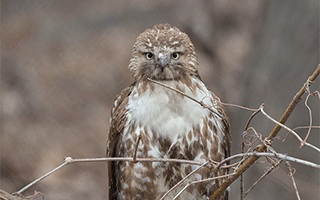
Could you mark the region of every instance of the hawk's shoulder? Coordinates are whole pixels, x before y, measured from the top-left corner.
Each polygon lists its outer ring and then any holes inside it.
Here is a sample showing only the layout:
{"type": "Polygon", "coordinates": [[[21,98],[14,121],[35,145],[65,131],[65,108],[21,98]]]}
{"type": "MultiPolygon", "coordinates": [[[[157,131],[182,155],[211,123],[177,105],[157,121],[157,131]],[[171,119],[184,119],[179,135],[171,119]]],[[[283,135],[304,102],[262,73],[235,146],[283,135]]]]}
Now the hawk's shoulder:
{"type": "Polygon", "coordinates": [[[135,84],[134,82],[132,85],[122,90],[117,96],[114,101],[113,106],[111,113],[110,125],[108,137],[107,152],[107,157],[109,157],[113,156],[114,152],[113,151],[115,143],[118,139],[119,135],[123,130],[126,120],[126,116],[125,114],[127,110],[126,105],[127,107],[128,102],[128,98],[132,91],[135,84]]]}

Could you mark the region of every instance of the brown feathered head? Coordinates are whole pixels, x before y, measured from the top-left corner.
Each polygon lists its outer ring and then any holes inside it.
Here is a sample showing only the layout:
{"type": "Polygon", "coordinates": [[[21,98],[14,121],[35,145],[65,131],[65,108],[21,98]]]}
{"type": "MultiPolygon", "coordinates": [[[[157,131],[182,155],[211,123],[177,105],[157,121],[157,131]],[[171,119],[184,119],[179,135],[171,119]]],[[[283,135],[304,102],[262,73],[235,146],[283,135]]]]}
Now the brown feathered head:
{"type": "Polygon", "coordinates": [[[135,80],[150,78],[156,80],[180,80],[188,76],[199,76],[197,71],[198,63],[198,59],[194,47],[186,33],[182,33],[177,27],[172,27],[168,24],[163,25],[157,25],[152,28],[154,29],[148,29],[139,35],[133,47],[131,60],[130,61],[129,68],[135,80]]]}

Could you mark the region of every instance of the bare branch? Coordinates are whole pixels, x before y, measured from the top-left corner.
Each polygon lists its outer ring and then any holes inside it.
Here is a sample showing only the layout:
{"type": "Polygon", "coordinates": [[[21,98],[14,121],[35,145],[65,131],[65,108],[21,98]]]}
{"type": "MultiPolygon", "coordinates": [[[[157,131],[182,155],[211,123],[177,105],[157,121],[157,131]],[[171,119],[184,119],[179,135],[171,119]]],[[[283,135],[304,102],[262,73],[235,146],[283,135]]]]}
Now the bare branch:
{"type": "MultiPolygon", "coordinates": [[[[308,128],[314,129],[315,128],[320,129],[320,126],[310,126],[312,127],[308,126],[299,126],[301,127],[296,127],[291,130],[304,129],[310,129],[308,128]]],[[[280,137],[277,138],[283,142],[285,141],[287,136],[290,132],[291,131],[288,131],[285,137],[283,138],[285,139],[281,139],[280,137]]]]}
{"type": "Polygon", "coordinates": [[[253,111],[257,111],[257,109],[249,108],[242,106],[234,104],[226,103],[222,102],[220,103],[226,106],[230,106],[240,108],[246,110],[253,111]]]}
{"type": "Polygon", "coordinates": [[[155,80],[148,78],[146,78],[150,81],[157,84],[167,88],[176,92],[190,99],[199,104],[203,107],[208,109],[209,110],[213,113],[219,116],[221,115],[219,114],[208,106],[202,102],[186,94],[185,93],[178,90],[172,87],[167,85],[155,80]]]}
{"type": "Polygon", "coordinates": [[[252,130],[260,141],[267,147],[267,149],[274,153],[276,153],[275,151],[271,146],[271,141],[265,139],[265,140],[262,139],[262,135],[257,133],[255,129],[253,127],[249,127],[248,130],[252,130]]]}
{"type": "Polygon", "coordinates": [[[295,180],[293,176],[295,172],[295,169],[291,167],[290,163],[287,161],[286,163],[285,161],[288,171],[288,175],[291,179],[292,180],[296,195],[298,200],[301,200],[296,184],[295,180]]]}
{"type": "Polygon", "coordinates": [[[307,103],[310,96],[312,95],[310,91],[309,84],[308,84],[306,88],[306,89],[308,93],[307,97],[306,97],[304,105],[307,107],[309,114],[309,126],[307,134],[303,142],[303,144],[301,144],[301,148],[306,142],[307,138],[308,138],[311,131],[312,123],[312,112],[310,108],[307,103]]]}
{"type": "Polygon", "coordinates": [[[320,95],[319,91],[316,91],[312,94],[315,96],[319,98],[320,101],[320,95]]]}
{"type": "MultiPolygon", "coordinates": [[[[162,158],[136,158],[136,162],[169,162],[186,164],[197,165],[202,165],[203,163],[201,162],[188,160],[180,159],[162,158]]],[[[78,159],[73,159],[69,162],[71,163],[88,162],[97,162],[116,161],[126,161],[133,162],[133,158],[131,157],[108,157],[106,158],[96,158],[78,159]]],[[[70,158],[69,156],[68,158],[70,158]]]]}
{"type": "MultiPolygon", "coordinates": [[[[241,174],[240,177],[240,200],[243,200],[244,198],[243,194],[244,190],[244,174],[241,174]]],[[[246,134],[243,134],[243,139],[241,143],[241,153],[244,153],[245,149],[245,142],[246,134]]],[[[245,128],[245,132],[247,133],[247,125],[248,127],[251,120],[249,119],[245,128]]],[[[242,157],[241,162],[242,163],[245,159],[245,157],[242,157]]],[[[255,114],[252,114],[250,118],[252,119],[255,114]]],[[[251,149],[252,148],[248,148],[248,149],[248,153],[250,151],[249,149],[251,149]]],[[[239,164],[240,166],[240,163],[239,164]]]]}
{"type": "Polygon", "coordinates": [[[47,177],[56,171],[60,169],[66,165],[70,163],[67,161],[65,161],[65,162],[56,168],[44,175],[30,183],[21,189],[17,192],[15,193],[20,194],[29,188],[36,183],[43,179],[47,177]]]}
{"type": "Polygon", "coordinates": [[[244,156],[248,156],[259,157],[266,156],[273,157],[277,158],[294,162],[308,166],[315,168],[320,169],[320,165],[307,161],[300,159],[288,156],[284,154],[275,153],[257,152],[254,152],[250,153],[246,153],[236,154],[229,157],[220,162],[216,167],[218,170],[220,166],[229,161],[236,159],[241,158],[244,156]]]}
{"type": "Polygon", "coordinates": [[[29,200],[42,199],[42,200],[44,199],[44,195],[40,192],[36,191],[35,192],[33,195],[29,196],[24,196],[20,194],[16,193],[13,193],[12,195],[0,189],[0,199],[3,200],[29,200]]]}
{"type": "Polygon", "coordinates": [[[199,183],[203,182],[210,181],[218,179],[227,177],[236,173],[230,173],[232,174],[223,175],[219,176],[206,179],[196,181],[190,182],[172,199],[174,200],[179,197],[182,193],[182,192],[186,190],[190,185],[199,183]]]}
{"type": "Polygon", "coordinates": [[[271,117],[264,111],[263,107],[260,109],[262,114],[265,116],[270,120],[276,124],[287,130],[297,137],[298,140],[302,143],[303,140],[301,138],[296,132],[284,125],[280,123],[271,117]]]}
{"type": "Polygon", "coordinates": [[[241,174],[240,177],[240,200],[243,200],[244,198],[244,180],[243,176],[245,175],[241,174]]]}
{"type": "Polygon", "coordinates": [[[269,119],[273,122],[285,129],[291,133],[300,141],[301,145],[300,147],[304,146],[305,145],[310,147],[318,151],[319,153],[320,151],[320,149],[317,147],[316,147],[313,145],[302,140],[300,136],[294,131],[283,124],[282,124],[275,120],[266,113],[263,109],[263,106],[261,109],[261,113],[262,113],[269,119]]]}
{"type": "Polygon", "coordinates": [[[139,144],[140,141],[142,137],[143,136],[139,135],[138,138],[136,145],[135,150],[133,157],[133,161],[135,164],[136,160],[136,157],[137,151],[139,144]]]}
{"type": "Polygon", "coordinates": [[[273,171],[273,170],[278,168],[278,165],[284,160],[281,160],[279,161],[267,170],[254,184],[245,192],[244,197],[246,197],[249,192],[264,178],[273,171]]]}
{"type": "Polygon", "coordinates": [[[194,170],[181,180],[163,195],[160,200],[162,200],[172,191],[177,187],[184,181],[188,178],[193,174],[203,167],[204,166],[210,163],[210,161],[207,161],[207,162],[201,165],[201,166],[194,170]]]}
{"type": "Polygon", "coordinates": [[[244,130],[246,131],[248,128],[250,123],[253,118],[254,117],[261,111],[261,107],[262,107],[266,104],[262,103],[264,104],[261,104],[259,108],[255,110],[255,111],[250,117],[247,122],[244,130]]]}

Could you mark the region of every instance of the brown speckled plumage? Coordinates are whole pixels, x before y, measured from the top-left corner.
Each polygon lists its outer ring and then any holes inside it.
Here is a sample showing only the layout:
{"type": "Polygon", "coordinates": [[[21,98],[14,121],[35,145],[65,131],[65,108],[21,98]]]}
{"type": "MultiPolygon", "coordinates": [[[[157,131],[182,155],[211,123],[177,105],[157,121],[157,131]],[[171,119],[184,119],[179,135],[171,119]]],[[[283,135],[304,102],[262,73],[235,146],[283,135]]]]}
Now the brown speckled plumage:
{"type": "MultiPolygon", "coordinates": [[[[111,116],[111,123],[107,145],[107,157],[133,157],[138,136],[142,135],[137,151],[137,157],[144,157],[171,158],[193,160],[204,162],[209,159],[220,161],[229,156],[231,143],[229,121],[224,108],[221,104],[219,98],[209,91],[201,80],[198,71],[198,60],[193,45],[188,36],[175,27],[171,28],[169,24],[155,26],[139,35],[134,45],[129,67],[135,82],[119,94],[114,103],[111,116]],[[194,98],[204,102],[208,106],[216,112],[214,113],[176,92],[147,80],[147,77],[156,80],[177,89],[194,98]]],[[[198,167],[179,163],[143,162],[138,163],[124,162],[109,162],[108,166],[110,187],[109,194],[109,199],[159,199],[168,190],[189,173],[198,167]]],[[[223,180],[218,180],[194,185],[190,187],[180,195],[180,199],[199,199],[208,197],[223,180]]],[[[209,167],[204,167],[192,176],[183,184],[171,193],[167,198],[170,199],[189,182],[193,180],[198,180],[225,174],[226,170],[220,170],[216,175],[209,167]]]]}

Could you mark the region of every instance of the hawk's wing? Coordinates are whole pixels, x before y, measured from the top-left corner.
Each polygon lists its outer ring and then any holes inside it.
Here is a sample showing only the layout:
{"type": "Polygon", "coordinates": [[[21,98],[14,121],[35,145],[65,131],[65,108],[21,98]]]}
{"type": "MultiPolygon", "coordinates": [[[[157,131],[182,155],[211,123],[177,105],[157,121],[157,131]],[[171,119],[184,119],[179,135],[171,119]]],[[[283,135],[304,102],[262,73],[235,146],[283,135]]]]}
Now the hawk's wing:
{"type": "Polygon", "coordinates": [[[217,101],[219,105],[216,108],[222,120],[222,121],[224,128],[224,136],[223,147],[225,151],[225,158],[229,157],[231,154],[231,142],[230,125],[229,118],[227,114],[226,115],[226,111],[220,100],[216,95],[211,92],[213,98],[217,101]]]}
{"type": "MultiPolygon", "coordinates": [[[[128,103],[128,97],[130,94],[133,88],[134,84],[132,84],[132,85],[124,89],[116,98],[114,102],[113,107],[111,114],[111,119],[110,126],[107,143],[106,157],[115,157],[117,153],[117,149],[116,148],[119,141],[120,137],[123,132],[124,127],[126,122],[126,116],[125,114],[127,110],[126,107],[128,103]]],[[[115,162],[113,161],[111,162],[107,162],[107,166],[109,183],[109,199],[113,199],[111,197],[115,195],[116,189],[116,175],[115,162]]]]}

